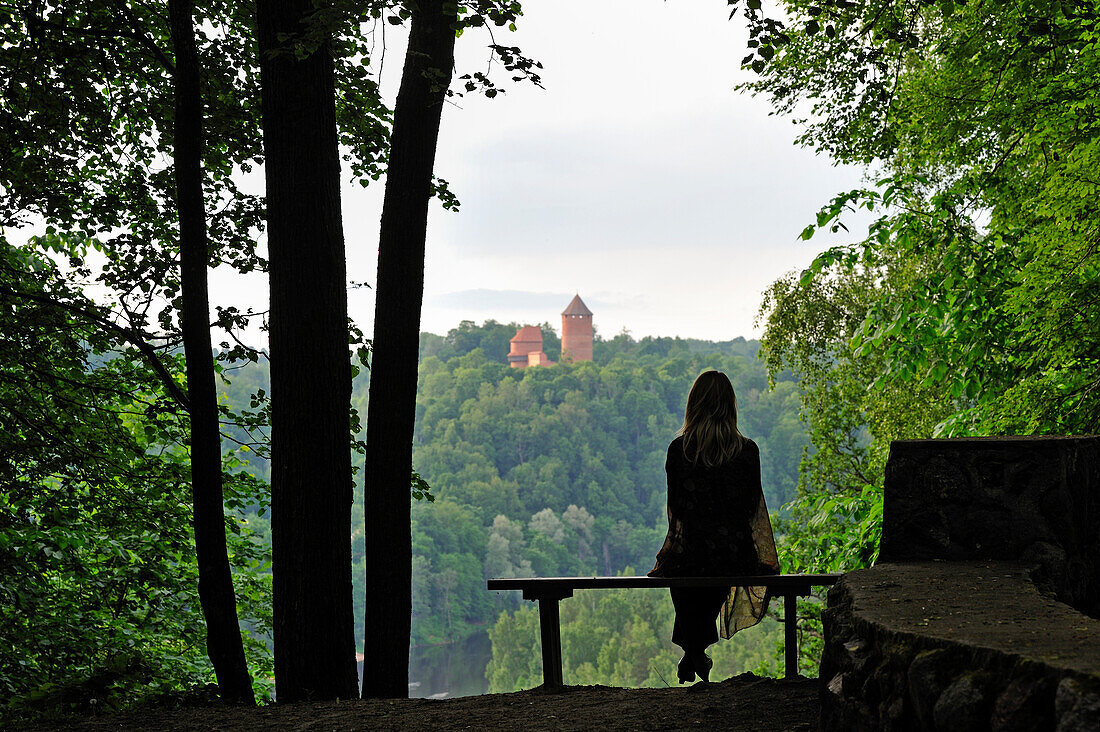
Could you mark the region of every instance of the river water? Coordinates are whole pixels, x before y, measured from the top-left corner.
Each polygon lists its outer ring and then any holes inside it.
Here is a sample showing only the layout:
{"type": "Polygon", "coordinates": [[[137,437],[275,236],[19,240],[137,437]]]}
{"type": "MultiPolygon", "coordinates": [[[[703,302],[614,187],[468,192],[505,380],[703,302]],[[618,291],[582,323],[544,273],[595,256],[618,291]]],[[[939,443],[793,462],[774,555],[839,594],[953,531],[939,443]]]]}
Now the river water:
{"type": "Polygon", "coordinates": [[[491,657],[491,643],[486,631],[474,635],[462,642],[454,644],[412,647],[410,653],[410,688],[409,693],[411,697],[428,698],[442,694],[451,697],[478,695],[488,693],[488,682],[485,675],[485,670],[491,657]]]}

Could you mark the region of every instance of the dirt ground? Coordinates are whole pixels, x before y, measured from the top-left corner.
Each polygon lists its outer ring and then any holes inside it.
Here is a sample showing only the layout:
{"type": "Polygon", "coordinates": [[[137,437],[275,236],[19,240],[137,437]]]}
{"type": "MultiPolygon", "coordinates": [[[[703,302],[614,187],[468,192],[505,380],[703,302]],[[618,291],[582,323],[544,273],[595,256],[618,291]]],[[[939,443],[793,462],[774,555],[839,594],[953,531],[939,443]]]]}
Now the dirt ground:
{"type": "Polygon", "coordinates": [[[352,701],[277,705],[256,709],[216,707],[147,710],[111,717],[67,719],[50,725],[34,725],[33,730],[58,729],[92,731],[153,729],[158,730],[422,730],[459,730],[502,729],[506,730],[691,729],[751,730],[755,732],[786,732],[817,729],[819,681],[803,679],[784,681],[745,674],[716,683],[661,689],[624,689],[599,686],[567,687],[561,693],[547,693],[539,689],[507,694],[495,694],[440,700],[352,701]]]}

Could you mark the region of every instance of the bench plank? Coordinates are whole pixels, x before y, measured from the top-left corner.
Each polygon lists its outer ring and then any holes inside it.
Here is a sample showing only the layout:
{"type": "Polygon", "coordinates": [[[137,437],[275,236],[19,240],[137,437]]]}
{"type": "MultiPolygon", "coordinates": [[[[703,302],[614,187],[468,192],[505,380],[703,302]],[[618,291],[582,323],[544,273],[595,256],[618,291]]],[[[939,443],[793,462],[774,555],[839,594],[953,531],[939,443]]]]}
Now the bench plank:
{"type": "Polygon", "coordinates": [[[487,590],[518,590],[550,594],[554,591],[577,589],[648,588],[727,586],[765,586],[778,590],[783,589],[833,585],[841,576],[842,573],[750,575],[708,577],[597,576],[583,577],[513,578],[496,578],[487,580],[487,590]]]}
{"type": "Polygon", "coordinates": [[[782,597],[784,602],[784,652],[785,678],[794,678],[797,674],[797,597],[808,595],[812,586],[831,586],[839,580],[841,573],[819,573],[753,576],[693,577],[607,576],[535,578],[494,578],[487,581],[487,590],[521,590],[524,599],[539,602],[539,608],[544,674],[544,689],[560,689],[563,685],[559,612],[558,601],[572,596],[575,589],[767,586],[774,596],[782,597]]]}

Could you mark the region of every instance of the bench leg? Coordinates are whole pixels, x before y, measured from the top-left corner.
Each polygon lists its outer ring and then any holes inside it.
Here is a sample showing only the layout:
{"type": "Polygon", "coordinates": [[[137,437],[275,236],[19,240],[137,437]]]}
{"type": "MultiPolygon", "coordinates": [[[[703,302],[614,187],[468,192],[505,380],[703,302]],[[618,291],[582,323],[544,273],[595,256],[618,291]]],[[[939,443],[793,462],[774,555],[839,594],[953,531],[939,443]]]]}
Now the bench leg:
{"type": "Polygon", "coordinates": [[[785,667],[784,678],[789,679],[796,677],[798,672],[797,611],[797,594],[784,594],[784,659],[785,667]]]}
{"type": "Polygon", "coordinates": [[[562,662],[559,621],[559,611],[558,598],[550,598],[544,597],[539,599],[540,630],[541,635],[544,677],[544,687],[548,689],[560,689],[563,685],[562,662]]]}

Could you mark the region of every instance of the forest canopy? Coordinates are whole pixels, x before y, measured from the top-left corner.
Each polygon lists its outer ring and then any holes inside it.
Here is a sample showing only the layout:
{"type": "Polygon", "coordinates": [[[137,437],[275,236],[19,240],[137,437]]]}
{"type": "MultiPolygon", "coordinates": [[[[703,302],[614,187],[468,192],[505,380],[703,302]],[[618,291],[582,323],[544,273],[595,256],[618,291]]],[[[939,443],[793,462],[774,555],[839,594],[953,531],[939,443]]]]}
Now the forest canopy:
{"type": "MultiPolygon", "coordinates": [[[[785,374],[770,389],[757,341],[738,339],[720,343],[676,338],[596,337],[594,362],[519,369],[507,367],[508,340],[520,326],[489,321],[479,325],[466,321],[444,335],[422,334],[413,465],[430,486],[433,500],[413,504],[413,641],[414,648],[460,647],[492,626],[515,631],[523,621],[519,597],[485,591],[486,578],[531,575],[613,574],[649,570],[665,531],[663,463],[666,447],[680,424],[689,386],[702,369],[719,368],[729,374],[738,393],[741,429],[761,445],[765,494],[773,511],[793,498],[805,441],[795,383],[785,374]]],[[[633,660],[638,673],[599,671],[598,656],[604,643],[620,643],[608,620],[590,612],[579,615],[576,631],[605,639],[592,648],[575,647],[578,665],[592,663],[592,678],[640,685],[650,679],[649,661],[664,665],[673,654],[665,633],[651,640],[665,655],[633,660]]],[[[534,677],[516,670],[536,662],[536,635],[493,642],[492,690],[511,690],[529,685],[534,677]]],[[[774,653],[774,640],[764,639],[741,652],[732,650],[719,661],[732,672],[768,666],[774,653]]],[[[227,393],[230,403],[265,385],[262,364],[242,369],[227,393]]],[[[671,607],[665,595],[649,600],[653,624],[671,624],[671,607]]],[[[362,580],[362,524],[357,518],[353,527],[356,589],[362,580]]],[[[365,412],[367,372],[356,379],[352,406],[365,412]]],[[[258,459],[251,468],[264,476],[265,463],[258,459]]],[[[476,655],[462,661],[484,664],[487,659],[476,655]]],[[[544,325],[544,345],[556,335],[544,325]]]]}
{"type": "Polygon", "coordinates": [[[878,215],[866,237],[823,251],[806,271],[781,278],[766,292],[760,310],[766,329],[761,350],[771,372],[788,368],[797,375],[813,449],[803,467],[795,513],[797,567],[858,566],[876,557],[884,462],[892,439],[1007,434],[1091,434],[1100,430],[1100,339],[1095,326],[1100,320],[1100,218],[1096,206],[1100,160],[1100,34],[1100,4],[1093,0],[1005,3],[982,0],[909,1],[790,0],[781,4],[785,20],[778,21],[757,1],[742,6],[752,37],[744,63],[758,74],[741,89],[770,99],[776,111],[801,123],[800,143],[844,163],[863,164],[876,171],[874,184],[838,194],[801,233],[808,240],[818,230],[841,231],[855,209],[878,215]]]}
{"type": "Polygon", "coordinates": [[[644,338],[637,342],[624,333],[609,341],[596,340],[594,362],[512,370],[502,362],[508,350],[497,343],[499,332],[514,334],[517,328],[489,322],[480,327],[465,323],[444,339],[424,335],[422,351],[444,353],[458,342],[470,351],[443,359],[431,354],[421,360],[414,456],[416,469],[431,485],[437,501],[414,507],[414,581],[424,591],[414,605],[414,643],[455,637],[456,623],[467,623],[458,636],[495,617],[503,601],[510,607],[516,598],[492,598],[484,592],[483,578],[533,575],[548,576],[621,573],[626,567],[648,572],[666,530],[664,464],[666,448],[681,423],[688,390],[699,371],[715,367],[729,374],[739,397],[739,427],[761,445],[765,495],[775,510],[793,497],[804,440],[794,383],[786,378],[769,390],[764,366],[755,356],[757,343],[743,340],[716,343],[670,338],[644,338]],[[458,589],[469,594],[457,604],[443,588],[454,572],[458,589]]]}

